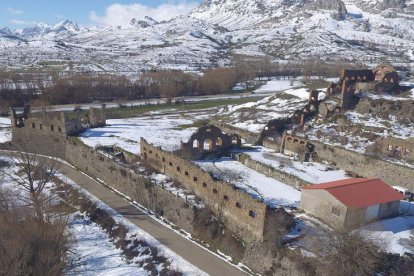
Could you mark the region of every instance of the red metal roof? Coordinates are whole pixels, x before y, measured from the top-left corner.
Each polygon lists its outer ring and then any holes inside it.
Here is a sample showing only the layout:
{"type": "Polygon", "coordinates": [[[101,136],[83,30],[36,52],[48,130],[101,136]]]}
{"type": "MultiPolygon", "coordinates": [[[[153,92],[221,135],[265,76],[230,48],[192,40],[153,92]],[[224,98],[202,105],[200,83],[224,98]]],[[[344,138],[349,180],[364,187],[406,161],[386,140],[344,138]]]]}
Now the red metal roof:
{"type": "Polygon", "coordinates": [[[318,189],[326,190],[345,205],[354,208],[363,208],[374,205],[402,200],[403,196],[397,192],[390,186],[379,179],[357,178],[348,179],[320,184],[307,186],[302,189],[309,189],[307,190],[318,189]]]}

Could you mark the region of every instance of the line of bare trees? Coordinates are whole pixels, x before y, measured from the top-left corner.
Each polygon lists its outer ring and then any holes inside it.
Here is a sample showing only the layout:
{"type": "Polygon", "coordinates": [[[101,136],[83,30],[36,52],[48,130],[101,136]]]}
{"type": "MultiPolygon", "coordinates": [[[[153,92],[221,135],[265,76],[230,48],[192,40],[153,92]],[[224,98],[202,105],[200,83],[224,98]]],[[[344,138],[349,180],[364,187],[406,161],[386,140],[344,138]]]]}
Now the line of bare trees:
{"type": "Polygon", "coordinates": [[[44,74],[40,72],[24,73],[0,71],[0,108],[7,108],[11,105],[22,105],[29,102],[35,105],[52,104],[85,103],[95,101],[128,100],[163,97],[170,99],[174,97],[188,95],[205,95],[228,93],[237,82],[247,82],[257,77],[262,78],[269,78],[273,76],[288,76],[292,77],[307,76],[333,77],[338,76],[340,69],[356,67],[355,65],[343,63],[326,63],[320,60],[311,59],[298,62],[275,63],[266,58],[257,58],[235,57],[233,67],[205,69],[201,74],[191,73],[175,70],[166,70],[143,72],[136,81],[123,76],[110,74],[76,74],[67,76],[56,73],[44,74]]]}

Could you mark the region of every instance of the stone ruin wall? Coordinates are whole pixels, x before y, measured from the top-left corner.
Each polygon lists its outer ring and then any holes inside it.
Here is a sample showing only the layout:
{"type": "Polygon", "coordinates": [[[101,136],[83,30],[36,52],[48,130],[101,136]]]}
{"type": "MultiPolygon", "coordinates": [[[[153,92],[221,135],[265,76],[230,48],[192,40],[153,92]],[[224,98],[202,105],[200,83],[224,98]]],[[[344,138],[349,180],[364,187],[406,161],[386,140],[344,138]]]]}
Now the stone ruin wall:
{"type": "MultiPolygon", "coordinates": [[[[398,185],[414,191],[414,183],[412,179],[414,175],[414,169],[394,163],[389,162],[363,154],[338,147],[329,145],[316,141],[310,141],[311,144],[315,146],[315,151],[317,158],[327,161],[344,170],[355,173],[358,175],[369,178],[377,178],[381,179],[390,185],[398,185]]],[[[278,143],[268,140],[266,145],[275,148],[279,147],[278,143]]]]}
{"type": "Polygon", "coordinates": [[[17,127],[14,123],[13,112],[11,116],[12,128],[12,144],[16,146],[17,144],[22,150],[35,153],[64,158],[65,154],[66,128],[64,114],[61,112],[52,112],[44,114],[40,113],[30,114],[29,118],[24,121],[24,127],[17,127]]]}
{"type": "Polygon", "coordinates": [[[276,215],[275,211],[270,209],[267,205],[256,200],[242,191],[238,190],[228,183],[214,180],[210,174],[199,167],[171,152],[167,152],[146,142],[145,140],[141,138],[141,148],[142,158],[146,159],[154,168],[181,182],[186,188],[192,191],[206,203],[213,211],[218,218],[234,233],[238,236],[247,241],[262,241],[268,237],[265,237],[265,228],[269,229],[271,226],[266,225],[265,221],[272,221],[273,217],[272,212],[276,215]]]}
{"type": "Polygon", "coordinates": [[[397,185],[405,187],[414,192],[414,184],[413,179],[414,173],[414,169],[404,166],[389,162],[345,149],[327,145],[316,141],[311,141],[315,146],[315,150],[318,156],[322,159],[335,164],[339,167],[346,170],[368,178],[377,178],[381,179],[388,184],[393,186],[397,185]]]}
{"type": "Polygon", "coordinates": [[[298,189],[302,188],[304,186],[312,184],[296,176],[283,171],[253,159],[247,154],[240,153],[235,156],[236,160],[240,162],[246,166],[258,172],[267,176],[275,179],[283,183],[298,189]]]}
{"type": "Polygon", "coordinates": [[[210,123],[215,126],[222,130],[225,133],[230,134],[237,135],[245,140],[247,143],[252,144],[256,144],[260,139],[261,138],[259,133],[255,133],[242,129],[235,127],[225,123],[213,120],[210,123]]]}
{"type": "MultiPolygon", "coordinates": [[[[328,145],[317,141],[308,141],[315,146],[314,153],[321,159],[336,164],[336,166],[347,171],[352,172],[364,177],[375,178],[379,178],[391,185],[397,185],[405,187],[414,192],[414,183],[412,179],[414,175],[414,169],[394,163],[389,162],[360,153],[351,151],[346,149],[328,145]]],[[[280,152],[282,146],[279,142],[266,138],[263,141],[263,146],[280,152]]],[[[414,153],[410,149],[412,145],[411,141],[405,140],[402,146],[403,148],[406,144],[409,149],[410,156],[414,153]]],[[[402,103],[405,108],[406,104],[402,103]]],[[[274,178],[278,179],[278,175],[274,178]]],[[[240,136],[244,138],[246,136],[240,136]]],[[[264,169],[265,172],[268,169],[264,169]]],[[[271,172],[270,175],[274,175],[271,172]]],[[[229,133],[234,133],[230,131],[229,133]]],[[[395,144],[399,145],[400,143],[395,144]]]]}
{"type": "Polygon", "coordinates": [[[394,115],[397,119],[406,123],[410,123],[414,122],[414,101],[410,100],[393,101],[384,99],[373,99],[366,97],[361,99],[355,107],[355,111],[362,114],[375,114],[385,119],[389,119],[389,115],[394,115]]]}
{"type": "Polygon", "coordinates": [[[386,138],[380,137],[375,142],[374,151],[376,150],[380,151],[378,153],[383,155],[402,160],[410,161],[414,161],[414,138],[403,139],[391,137],[384,137],[386,138]]]}
{"type": "Polygon", "coordinates": [[[196,213],[196,209],[189,205],[184,199],[165,190],[161,187],[144,178],[122,164],[118,163],[111,158],[95,150],[84,145],[79,141],[72,139],[66,143],[66,160],[78,169],[93,177],[98,178],[114,189],[122,193],[147,208],[156,212],[184,230],[192,233],[194,231],[193,227],[193,223],[196,213]]]}

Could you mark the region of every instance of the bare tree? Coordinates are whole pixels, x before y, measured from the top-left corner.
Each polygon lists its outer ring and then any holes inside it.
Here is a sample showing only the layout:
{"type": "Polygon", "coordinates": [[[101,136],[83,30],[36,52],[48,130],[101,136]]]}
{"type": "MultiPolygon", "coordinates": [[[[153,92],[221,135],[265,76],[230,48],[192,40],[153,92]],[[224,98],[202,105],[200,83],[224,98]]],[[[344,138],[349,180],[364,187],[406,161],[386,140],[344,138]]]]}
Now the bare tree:
{"type": "Polygon", "coordinates": [[[9,154],[7,158],[12,167],[18,168],[16,172],[7,167],[0,168],[0,173],[5,176],[9,177],[13,181],[26,193],[22,193],[19,195],[20,199],[32,207],[36,217],[40,220],[45,220],[44,215],[45,207],[50,204],[51,199],[49,195],[45,194],[45,190],[46,186],[56,174],[61,165],[57,160],[26,152],[22,150],[17,151],[9,154]]]}
{"type": "Polygon", "coordinates": [[[13,195],[2,190],[0,200],[0,275],[62,275],[67,265],[67,254],[70,238],[66,231],[67,222],[63,219],[56,219],[47,222],[38,219],[32,212],[28,212],[26,208],[22,208],[14,205],[13,200],[13,195]]]}
{"type": "Polygon", "coordinates": [[[380,246],[378,245],[369,237],[360,230],[353,230],[342,229],[334,231],[329,237],[328,236],[326,264],[322,269],[321,274],[326,275],[348,276],[349,275],[375,275],[379,267],[380,261],[380,246]]]}

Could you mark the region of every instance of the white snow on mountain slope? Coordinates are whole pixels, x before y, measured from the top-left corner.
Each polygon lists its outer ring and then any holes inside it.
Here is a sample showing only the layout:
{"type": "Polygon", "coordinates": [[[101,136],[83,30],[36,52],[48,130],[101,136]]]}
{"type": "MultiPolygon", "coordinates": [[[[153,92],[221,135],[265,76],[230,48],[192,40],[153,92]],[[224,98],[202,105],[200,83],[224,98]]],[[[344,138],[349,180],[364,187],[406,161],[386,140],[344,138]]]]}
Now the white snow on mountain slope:
{"type": "Polygon", "coordinates": [[[142,20],[134,20],[126,26],[83,28],[68,20],[52,26],[41,25],[9,33],[6,29],[0,29],[0,67],[19,68],[25,66],[55,68],[70,70],[115,71],[126,71],[135,72],[142,69],[159,68],[171,68],[189,70],[197,70],[211,66],[229,65],[234,54],[254,56],[268,56],[276,60],[286,60],[301,59],[310,57],[328,60],[356,60],[369,64],[374,64],[384,59],[397,64],[410,63],[414,66],[414,56],[412,50],[414,46],[414,1],[408,0],[393,2],[382,0],[375,1],[375,7],[380,6],[381,10],[374,8],[373,1],[337,0],[330,1],[314,0],[237,0],[206,0],[196,9],[186,15],[178,17],[166,22],[156,22],[149,17],[142,20]],[[399,3],[404,1],[403,7],[399,3]]]}
{"type": "Polygon", "coordinates": [[[53,39],[53,38],[61,36],[72,35],[89,30],[85,27],[81,27],[77,24],[69,20],[65,20],[58,23],[52,26],[45,23],[40,23],[35,26],[17,30],[13,34],[29,39],[38,37],[41,38],[49,37],[53,39]]]}

